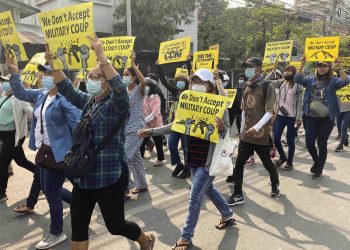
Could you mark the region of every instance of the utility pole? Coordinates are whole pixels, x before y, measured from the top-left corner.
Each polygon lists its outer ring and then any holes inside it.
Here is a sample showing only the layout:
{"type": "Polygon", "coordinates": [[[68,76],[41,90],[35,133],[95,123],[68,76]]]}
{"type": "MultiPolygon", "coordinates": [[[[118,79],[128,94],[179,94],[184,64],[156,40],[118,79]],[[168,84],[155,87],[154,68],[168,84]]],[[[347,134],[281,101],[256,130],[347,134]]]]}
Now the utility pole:
{"type": "Polygon", "coordinates": [[[127,36],[131,36],[132,34],[131,19],[131,0],[126,0],[126,11],[127,27],[127,36]]]}
{"type": "Polygon", "coordinates": [[[331,23],[330,21],[331,25],[330,32],[331,36],[333,35],[333,31],[335,27],[336,23],[336,11],[338,3],[338,0],[332,0],[331,13],[331,23]]]}

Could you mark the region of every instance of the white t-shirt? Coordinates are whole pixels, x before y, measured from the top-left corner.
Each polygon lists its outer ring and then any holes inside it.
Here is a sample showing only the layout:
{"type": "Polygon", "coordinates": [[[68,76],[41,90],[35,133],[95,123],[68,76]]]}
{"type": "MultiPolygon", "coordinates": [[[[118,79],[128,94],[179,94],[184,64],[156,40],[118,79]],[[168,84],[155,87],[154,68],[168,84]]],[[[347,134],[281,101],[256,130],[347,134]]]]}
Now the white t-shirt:
{"type": "Polygon", "coordinates": [[[42,105],[41,105],[34,111],[34,115],[37,120],[35,130],[35,146],[38,148],[40,148],[43,142],[46,145],[51,146],[48,135],[47,130],[46,124],[46,120],[45,116],[47,107],[56,99],[56,96],[47,96],[47,98],[44,104],[42,112],[43,122],[43,134],[41,134],[41,114],[40,116],[41,108],[42,105]]]}

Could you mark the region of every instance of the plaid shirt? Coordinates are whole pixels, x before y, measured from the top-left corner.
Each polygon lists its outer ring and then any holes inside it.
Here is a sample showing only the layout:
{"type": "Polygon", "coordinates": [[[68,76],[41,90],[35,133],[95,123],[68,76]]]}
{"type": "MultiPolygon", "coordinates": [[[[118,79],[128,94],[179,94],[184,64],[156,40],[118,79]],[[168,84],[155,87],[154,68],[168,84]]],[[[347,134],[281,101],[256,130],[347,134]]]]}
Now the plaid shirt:
{"type": "MultiPolygon", "coordinates": [[[[83,189],[98,189],[109,186],[117,182],[123,171],[127,170],[127,166],[124,147],[125,143],[125,122],[121,128],[110,143],[101,151],[100,151],[95,160],[95,167],[92,172],[84,177],[73,180],[83,189]]],[[[112,128],[117,124],[119,117],[127,115],[129,111],[129,97],[125,86],[122,81],[121,77],[118,75],[109,81],[108,81],[112,89],[112,94],[93,106],[93,117],[92,121],[93,139],[94,145],[98,145],[112,128]]],[[[83,110],[82,117],[88,112],[88,102],[91,96],[91,95],[83,92],[74,88],[70,80],[66,79],[57,85],[59,92],[66,97],[66,99],[78,108],[83,110]]]]}

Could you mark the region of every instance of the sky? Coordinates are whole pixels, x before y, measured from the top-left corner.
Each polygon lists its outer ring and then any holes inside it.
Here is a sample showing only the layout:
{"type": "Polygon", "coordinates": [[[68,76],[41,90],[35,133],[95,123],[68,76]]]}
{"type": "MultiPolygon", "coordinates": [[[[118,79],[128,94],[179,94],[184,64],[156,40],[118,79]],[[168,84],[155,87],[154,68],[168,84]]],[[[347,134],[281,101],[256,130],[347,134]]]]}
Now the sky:
{"type": "MultiPolygon", "coordinates": [[[[230,0],[229,8],[230,7],[234,8],[237,7],[243,7],[245,4],[244,5],[245,1],[243,0],[230,0]]],[[[289,4],[294,4],[294,0],[281,0],[281,1],[286,3],[289,4]]]]}

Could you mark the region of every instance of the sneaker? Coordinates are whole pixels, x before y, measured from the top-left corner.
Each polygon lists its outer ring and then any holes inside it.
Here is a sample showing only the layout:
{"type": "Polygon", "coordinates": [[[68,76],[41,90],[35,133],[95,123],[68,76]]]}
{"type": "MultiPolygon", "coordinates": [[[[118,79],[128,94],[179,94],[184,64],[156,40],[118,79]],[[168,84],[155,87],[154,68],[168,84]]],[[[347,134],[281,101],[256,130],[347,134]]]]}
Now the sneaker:
{"type": "Polygon", "coordinates": [[[312,179],[316,180],[320,179],[323,175],[322,173],[315,173],[312,175],[312,179]]]}
{"type": "Polygon", "coordinates": [[[227,203],[228,201],[228,205],[233,206],[235,205],[244,204],[244,199],[243,195],[241,195],[233,194],[229,199],[228,197],[227,203]]]}
{"type": "Polygon", "coordinates": [[[63,233],[59,234],[61,235],[56,236],[52,234],[49,234],[47,235],[36,245],[36,249],[47,249],[52,247],[66,240],[67,238],[67,236],[63,233]]]}
{"type": "Polygon", "coordinates": [[[8,200],[8,198],[6,194],[2,195],[0,195],[0,202],[3,202],[8,200]]]}
{"type": "Polygon", "coordinates": [[[245,166],[246,165],[251,165],[255,164],[255,159],[253,158],[249,158],[246,162],[245,166]]]}
{"type": "Polygon", "coordinates": [[[157,160],[153,165],[154,167],[158,167],[163,165],[163,161],[157,160]]]}
{"type": "Polygon", "coordinates": [[[176,177],[185,167],[182,163],[178,163],[175,168],[172,172],[172,174],[171,172],[172,177],[176,177]]]}
{"type": "Polygon", "coordinates": [[[279,160],[275,161],[275,165],[277,168],[283,165],[286,161],[287,160],[277,159],[279,160]]]}
{"type": "Polygon", "coordinates": [[[287,171],[291,171],[293,168],[293,164],[287,163],[286,163],[284,167],[283,166],[282,170],[287,171]]]}
{"type": "Polygon", "coordinates": [[[233,183],[234,181],[234,175],[230,175],[232,176],[228,176],[226,180],[227,183],[233,183]]]}
{"type": "Polygon", "coordinates": [[[191,174],[189,169],[185,168],[184,168],[182,172],[178,175],[178,178],[183,179],[191,177],[191,174]]]}
{"type": "Polygon", "coordinates": [[[345,146],[349,146],[349,136],[347,133],[346,138],[344,144],[345,146]]]}
{"type": "Polygon", "coordinates": [[[280,193],[279,184],[275,185],[272,185],[271,192],[271,197],[276,198],[280,196],[280,193]]]}
{"type": "Polygon", "coordinates": [[[344,151],[344,149],[342,145],[338,145],[335,150],[335,152],[340,152],[344,151]]]}

